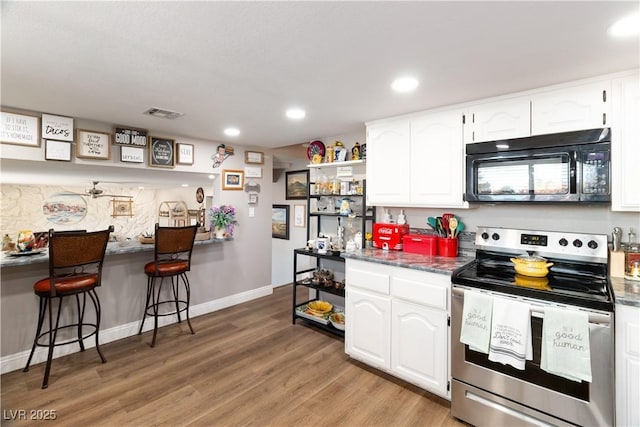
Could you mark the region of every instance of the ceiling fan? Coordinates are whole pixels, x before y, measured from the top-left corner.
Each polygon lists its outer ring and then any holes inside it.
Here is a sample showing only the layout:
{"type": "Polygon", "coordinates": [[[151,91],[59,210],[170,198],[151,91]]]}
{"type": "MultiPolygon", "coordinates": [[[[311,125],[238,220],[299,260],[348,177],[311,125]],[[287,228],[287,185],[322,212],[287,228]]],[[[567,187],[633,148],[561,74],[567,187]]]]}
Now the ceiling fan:
{"type": "Polygon", "coordinates": [[[108,194],[104,193],[104,190],[97,188],[99,181],[91,181],[93,186],[85,191],[85,193],[64,193],[68,195],[73,195],[88,196],[94,199],[101,197],[107,197],[128,198],[134,197],[129,195],[124,195],[108,194]]]}

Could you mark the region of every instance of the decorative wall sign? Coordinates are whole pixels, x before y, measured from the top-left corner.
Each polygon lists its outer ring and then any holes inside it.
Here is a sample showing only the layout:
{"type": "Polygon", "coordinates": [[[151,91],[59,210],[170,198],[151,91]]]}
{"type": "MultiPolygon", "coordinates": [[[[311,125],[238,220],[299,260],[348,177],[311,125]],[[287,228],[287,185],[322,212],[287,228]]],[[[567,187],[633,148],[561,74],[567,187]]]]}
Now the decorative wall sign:
{"type": "Polygon", "coordinates": [[[305,227],[305,205],[294,205],[294,227],[305,227]]]}
{"type": "Polygon", "coordinates": [[[83,129],[77,129],[76,148],[76,156],[80,158],[86,158],[103,160],[107,160],[111,158],[111,134],[83,129]]]}
{"type": "Polygon", "coordinates": [[[73,130],[74,126],[73,122],[73,118],[46,114],[42,114],[42,138],[49,139],[73,142],[73,130]]]}
{"type": "Polygon", "coordinates": [[[130,128],[119,126],[114,127],[114,143],[118,145],[137,147],[145,148],[147,145],[147,130],[142,129],[130,128]]]}
{"type": "Polygon", "coordinates": [[[245,170],[245,176],[248,178],[262,178],[262,168],[260,167],[248,167],[248,166],[244,168],[245,170]]]}
{"type": "Polygon", "coordinates": [[[169,139],[150,136],[149,159],[149,165],[155,167],[162,167],[173,168],[175,163],[174,139],[169,139]]]}
{"type": "Polygon", "coordinates": [[[213,168],[219,167],[225,159],[234,154],[234,150],[232,147],[228,147],[223,144],[217,146],[215,154],[210,157],[213,161],[213,168]]]}
{"type": "Polygon", "coordinates": [[[71,161],[71,143],[63,141],[45,140],[45,160],[71,161]]]}
{"type": "Polygon", "coordinates": [[[144,150],[143,148],[124,146],[120,146],[120,158],[121,162],[136,163],[144,163],[144,150]]]}
{"type": "Polygon", "coordinates": [[[275,203],[272,207],[272,238],[277,238],[282,239],[289,240],[289,205],[275,205],[275,203]]]}
{"type": "Polygon", "coordinates": [[[61,225],[71,225],[79,222],[84,219],[87,213],[87,204],[83,197],[79,195],[72,195],[56,193],[46,199],[43,205],[43,213],[49,222],[61,225]]]}
{"type": "Polygon", "coordinates": [[[245,163],[250,164],[263,164],[264,162],[264,153],[260,152],[252,151],[245,151],[245,163]]]}
{"type": "Polygon", "coordinates": [[[244,171],[240,170],[223,170],[222,177],[222,190],[242,190],[244,185],[244,171]]]}
{"type": "Polygon", "coordinates": [[[193,165],[194,159],[194,145],[190,144],[178,143],[176,144],[177,160],[177,164],[193,165]]]}
{"type": "Polygon", "coordinates": [[[112,213],[112,217],[126,216],[131,217],[133,216],[132,211],[132,205],[133,201],[130,199],[112,199],[112,204],[113,208],[112,213]]]}
{"type": "Polygon", "coordinates": [[[22,114],[12,113],[0,111],[0,142],[12,144],[36,147],[40,147],[40,121],[39,117],[22,114]]]}
{"type": "Polygon", "coordinates": [[[308,194],[309,184],[309,170],[300,170],[298,171],[294,171],[286,172],[286,200],[297,199],[306,199],[308,194]]]}

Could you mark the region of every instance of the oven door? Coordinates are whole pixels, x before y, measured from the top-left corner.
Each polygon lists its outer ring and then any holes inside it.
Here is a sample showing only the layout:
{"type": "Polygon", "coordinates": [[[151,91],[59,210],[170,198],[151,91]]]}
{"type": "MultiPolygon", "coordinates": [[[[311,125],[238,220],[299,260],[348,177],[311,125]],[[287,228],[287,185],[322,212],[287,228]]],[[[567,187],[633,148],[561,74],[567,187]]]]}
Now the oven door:
{"type": "MultiPolygon", "coordinates": [[[[538,425],[561,425],[565,424],[610,426],[614,423],[613,376],[613,313],[589,311],[589,323],[592,373],[592,383],[572,381],[546,372],[540,368],[541,343],[544,307],[553,303],[517,297],[520,301],[528,303],[531,311],[533,360],[527,362],[523,371],[488,360],[488,355],[471,350],[459,341],[465,288],[455,284],[452,289],[452,325],[451,334],[453,387],[452,392],[452,414],[456,417],[475,425],[501,424],[538,425]]],[[[495,294],[506,298],[511,295],[495,294]]]]}
{"type": "Polygon", "coordinates": [[[552,148],[494,153],[466,154],[466,171],[467,177],[466,200],[474,202],[576,202],[580,200],[578,189],[578,153],[574,150],[552,148]]]}

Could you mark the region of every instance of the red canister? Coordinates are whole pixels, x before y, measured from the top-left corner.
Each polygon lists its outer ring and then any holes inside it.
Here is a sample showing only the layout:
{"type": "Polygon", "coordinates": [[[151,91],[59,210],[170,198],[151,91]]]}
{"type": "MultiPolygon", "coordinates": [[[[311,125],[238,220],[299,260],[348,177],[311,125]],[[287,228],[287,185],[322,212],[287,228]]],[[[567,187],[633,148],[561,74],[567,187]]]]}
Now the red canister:
{"type": "Polygon", "coordinates": [[[437,243],[438,237],[434,235],[418,234],[407,234],[403,236],[403,251],[406,252],[420,254],[430,256],[435,256],[437,253],[437,243]]]}
{"type": "Polygon", "coordinates": [[[445,257],[458,257],[458,238],[444,238],[440,237],[438,240],[438,255],[445,257]]]}

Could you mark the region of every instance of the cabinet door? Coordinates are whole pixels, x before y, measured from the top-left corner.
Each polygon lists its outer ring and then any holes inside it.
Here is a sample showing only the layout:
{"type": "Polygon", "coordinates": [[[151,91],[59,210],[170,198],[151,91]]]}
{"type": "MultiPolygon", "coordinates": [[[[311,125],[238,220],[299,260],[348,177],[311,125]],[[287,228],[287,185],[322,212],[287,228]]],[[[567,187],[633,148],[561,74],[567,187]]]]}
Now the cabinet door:
{"type": "Polygon", "coordinates": [[[448,349],[447,312],[435,310],[409,303],[393,300],[392,305],[392,340],[391,371],[398,376],[417,385],[442,396],[448,397],[447,385],[448,379],[448,349]]]}
{"type": "Polygon", "coordinates": [[[409,145],[410,131],[408,119],[399,119],[395,121],[372,124],[367,127],[367,161],[366,165],[367,183],[367,204],[372,205],[397,204],[406,204],[409,200],[409,169],[410,149],[409,145]]]}
{"type": "Polygon", "coordinates": [[[616,425],[623,426],[640,426],[640,420],[640,384],[640,308],[622,305],[616,305],[616,331],[615,348],[616,359],[615,364],[616,374],[616,425]]]}
{"type": "Polygon", "coordinates": [[[640,84],[637,75],[613,81],[613,98],[612,150],[612,211],[640,211],[640,168],[638,164],[640,149],[640,84]]]}
{"type": "Polygon", "coordinates": [[[507,139],[530,136],[530,102],[529,97],[520,97],[511,99],[481,104],[470,108],[469,113],[465,114],[465,121],[464,142],[469,143],[507,139]]]}
{"type": "Polygon", "coordinates": [[[391,303],[389,298],[347,287],[345,305],[345,345],[347,354],[371,366],[389,371],[390,363],[390,325],[391,303]]]}
{"type": "Polygon", "coordinates": [[[597,82],[568,88],[555,90],[538,94],[532,96],[531,111],[531,134],[536,135],[596,128],[609,126],[609,117],[610,103],[607,98],[610,92],[610,82],[597,82]]]}
{"type": "Polygon", "coordinates": [[[412,118],[410,127],[411,139],[410,177],[409,182],[411,205],[427,206],[460,207],[466,205],[463,200],[464,186],[464,148],[462,130],[462,111],[456,110],[443,112],[429,113],[418,117],[412,118]]]}

